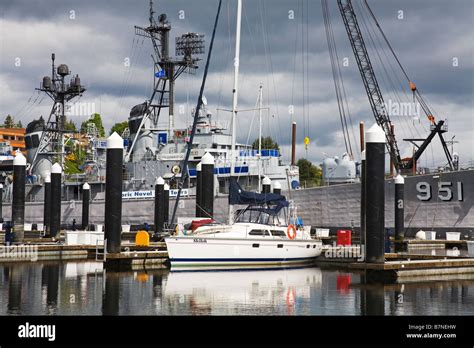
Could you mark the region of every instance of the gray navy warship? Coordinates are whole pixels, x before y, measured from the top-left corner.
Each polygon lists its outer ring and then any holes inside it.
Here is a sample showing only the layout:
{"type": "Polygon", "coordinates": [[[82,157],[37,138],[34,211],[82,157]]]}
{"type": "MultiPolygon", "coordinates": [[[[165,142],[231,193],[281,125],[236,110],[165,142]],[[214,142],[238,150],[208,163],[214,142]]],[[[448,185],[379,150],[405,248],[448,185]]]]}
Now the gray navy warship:
{"type": "MultiPolygon", "coordinates": [[[[154,184],[157,177],[162,176],[170,186],[170,200],[175,201],[177,180],[182,176],[181,167],[192,127],[174,128],[174,91],[176,79],[183,73],[197,69],[198,55],[204,52],[204,35],[187,33],[176,39],[176,58],[169,55],[169,37],[171,26],[164,14],[156,21],[151,6],[149,26],[135,28],[136,34],[152,40],[154,51],[154,89],[150,98],[132,108],[128,120],[128,128],[123,135],[126,151],[125,155],[122,224],[137,225],[153,221],[154,184]],[[162,120],[165,114],[168,118],[165,127],[162,120]]],[[[324,186],[312,188],[301,187],[298,168],[295,163],[283,164],[278,150],[270,149],[254,150],[249,144],[236,144],[235,172],[242,187],[248,190],[258,190],[262,177],[268,177],[298,208],[298,214],[306,225],[332,229],[348,228],[358,231],[360,224],[360,200],[359,165],[348,156],[328,160],[323,163],[324,186]]],[[[408,237],[420,229],[438,231],[441,237],[448,231],[463,232],[463,238],[470,238],[474,229],[474,167],[462,168],[457,165],[442,171],[420,174],[415,171],[407,173],[405,180],[405,217],[408,237]]],[[[63,64],[55,68],[53,55],[52,76],[44,78],[40,88],[52,97],[54,105],[48,121],[37,120],[29,123],[25,137],[29,167],[26,194],[27,203],[25,221],[32,222],[42,221],[43,211],[44,180],[49,174],[53,162],[64,162],[64,103],[85,91],[77,74],[68,85],[64,78],[69,75],[69,68],[63,64]]],[[[215,157],[215,220],[223,221],[227,220],[227,197],[230,172],[231,136],[226,127],[215,123],[205,100],[198,116],[196,132],[189,162],[189,179],[184,185],[178,211],[180,217],[193,217],[195,212],[195,200],[194,195],[196,167],[207,151],[215,157]]],[[[93,125],[88,130],[89,144],[88,154],[83,173],[66,177],[64,184],[61,216],[65,225],[81,220],[82,185],[86,182],[90,185],[92,198],[90,221],[94,224],[104,224],[105,175],[105,139],[98,137],[93,125]]],[[[393,226],[394,184],[389,177],[386,182],[386,227],[393,226]]],[[[4,181],[4,197],[3,216],[11,216],[11,187],[8,175],[4,181]]]]}

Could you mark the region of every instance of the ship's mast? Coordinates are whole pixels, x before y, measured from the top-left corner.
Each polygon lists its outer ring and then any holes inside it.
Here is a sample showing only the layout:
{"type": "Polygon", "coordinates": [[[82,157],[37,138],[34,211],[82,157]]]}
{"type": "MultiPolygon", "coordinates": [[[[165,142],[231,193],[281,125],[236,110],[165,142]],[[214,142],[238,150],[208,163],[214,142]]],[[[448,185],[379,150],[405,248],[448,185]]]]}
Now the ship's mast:
{"type": "Polygon", "coordinates": [[[150,97],[147,101],[148,109],[142,120],[133,140],[130,148],[125,158],[128,161],[141,131],[145,127],[147,118],[152,120],[152,130],[157,130],[159,118],[162,108],[169,108],[168,131],[168,139],[171,140],[174,134],[174,87],[176,79],[186,70],[191,73],[199,67],[196,64],[200,59],[194,55],[204,54],[204,35],[193,33],[188,33],[176,38],[176,55],[181,58],[174,58],[170,56],[169,40],[169,36],[171,29],[171,25],[167,20],[166,14],[160,14],[158,18],[158,23],[155,19],[155,12],[153,8],[153,0],[149,1],[149,26],[145,27],[135,26],[135,35],[151,39],[153,50],[152,58],[154,63],[154,88],[150,97]]]}
{"type": "MultiPolygon", "coordinates": [[[[239,68],[240,46],[241,19],[242,5],[242,1],[238,0],[237,7],[236,37],[235,47],[234,68],[234,77],[233,94],[233,98],[231,120],[232,124],[231,137],[231,153],[230,162],[231,166],[230,173],[230,180],[235,175],[236,145],[236,125],[238,97],[238,82],[239,68]]],[[[233,216],[234,212],[233,205],[229,204],[229,223],[232,224],[233,222],[233,216]]]]}
{"type": "Polygon", "coordinates": [[[70,75],[70,70],[66,64],[60,64],[56,70],[55,63],[55,54],[52,52],[52,71],[51,76],[47,76],[43,77],[43,81],[37,90],[44,92],[53,100],[53,106],[40,140],[40,143],[32,161],[29,171],[32,172],[35,165],[38,155],[45,155],[54,156],[53,161],[59,162],[64,169],[64,159],[65,155],[64,142],[64,137],[66,120],[65,109],[65,103],[76,97],[81,96],[86,89],[81,85],[79,75],[73,76],[69,84],[65,80],[66,76],[70,75]]]}
{"type": "Polygon", "coordinates": [[[262,84],[260,84],[259,91],[259,127],[258,156],[258,188],[258,192],[261,192],[261,167],[262,145],[262,120],[263,98],[263,88],[262,84]]]}

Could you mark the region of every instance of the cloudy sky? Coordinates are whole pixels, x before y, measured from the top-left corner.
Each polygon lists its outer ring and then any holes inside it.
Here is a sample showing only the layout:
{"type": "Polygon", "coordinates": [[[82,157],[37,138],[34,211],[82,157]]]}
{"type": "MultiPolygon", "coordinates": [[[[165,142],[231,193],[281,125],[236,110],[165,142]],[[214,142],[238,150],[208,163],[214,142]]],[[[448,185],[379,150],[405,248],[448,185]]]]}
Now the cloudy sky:
{"type": "MultiPolygon", "coordinates": [[[[44,75],[50,74],[51,53],[56,52],[56,64],[66,63],[74,74],[78,73],[87,90],[80,102],[93,103],[102,116],[107,130],[116,122],[126,120],[131,107],[144,101],[150,94],[152,82],[151,43],[134,35],[134,25],[146,26],[148,22],[148,0],[95,1],[50,0],[0,0],[0,119],[9,113],[24,124],[41,115],[48,116],[52,101],[35,91],[44,75]],[[132,63],[129,68],[123,63],[128,60],[132,63]]],[[[281,144],[284,161],[289,159],[290,125],[292,120],[298,123],[298,155],[319,163],[326,156],[341,155],[345,150],[333,81],[320,0],[244,0],[242,25],[241,62],[239,109],[250,109],[255,106],[259,84],[263,84],[265,105],[271,109],[264,112],[264,135],[271,135],[281,144]],[[302,141],[306,135],[312,140],[306,152],[302,141]],[[289,106],[294,104],[294,113],[290,115],[289,106]]],[[[448,118],[449,131],[445,136],[448,141],[455,135],[454,150],[460,154],[462,163],[474,163],[474,126],[473,115],[474,67],[473,50],[474,34],[473,23],[474,3],[470,0],[439,1],[435,0],[369,0],[370,5],[408,74],[415,82],[437,118],[448,118]]],[[[231,107],[236,7],[236,0],[224,0],[205,93],[215,121],[225,125],[229,120],[229,113],[218,109],[231,107]]],[[[353,150],[358,160],[358,123],[374,124],[374,120],[335,0],[328,2],[350,113],[349,128],[353,150]]],[[[408,84],[387,48],[382,42],[361,2],[353,1],[386,102],[412,102],[412,96],[404,90],[408,84]]],[[[154,0],[156,13],[166,13],[173,28],[171,52],[174,52],[174,37],[190,31],[205,34],[208,48],[218,0],[154,0]]],[[[204,65],[202,60],[195,75],[183,74],[176,83],[176,103],[185,113],[177,115],[177,126],[191,122],[190,111],[196,103],[204,65]]],[[[429,127],[427,119],[422,113],[420,117],[392,115],[402,155],[408,155],[413,149],[402,139],[426,137],[429,127]]],[[[254,112],[241,112],[238,121],[238,137],[240,142],[252,142],[256,135],[257,117],[254,112]]],[[[432,167],[446,163],[437,138],[421,159],[421,165],[432,167]]],[[[77,125],[88,117],[73,116],[77,125]]]]}

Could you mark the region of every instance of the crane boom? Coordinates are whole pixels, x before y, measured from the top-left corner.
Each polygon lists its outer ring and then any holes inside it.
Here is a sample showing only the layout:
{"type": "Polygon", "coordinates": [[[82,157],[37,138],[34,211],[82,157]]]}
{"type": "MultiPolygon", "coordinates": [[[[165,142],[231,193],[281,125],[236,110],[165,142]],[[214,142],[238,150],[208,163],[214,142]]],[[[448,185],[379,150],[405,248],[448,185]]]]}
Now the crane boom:
{"type": "Polygon", "coordinates": [[[386,145],[395,168],[399,171],[403,165],[397,143],[395,137],[390,128],[391,122],[385,106],[384,100],[373,69],[365,44],[352,4],[351,0],[338,0],[337,2],[349,39],[364,85],[376,122],[384,130],[387,140],[386,145]]]}

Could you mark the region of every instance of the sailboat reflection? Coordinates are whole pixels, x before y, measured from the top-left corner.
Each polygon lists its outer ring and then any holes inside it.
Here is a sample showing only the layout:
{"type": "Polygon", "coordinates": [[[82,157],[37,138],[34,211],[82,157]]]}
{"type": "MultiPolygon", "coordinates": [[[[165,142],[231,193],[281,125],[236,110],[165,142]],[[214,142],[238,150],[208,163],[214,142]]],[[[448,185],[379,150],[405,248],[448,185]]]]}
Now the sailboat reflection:
{"type": "Polygon", "coordinates": [[[320,289],[322,280],[322,274],[320,268],[286,268],[282,269],[275,269],[212,271],[170,272],[163,287],[163,295],[165,300],[174,307],[186,306],[191,314],[242,314],[253,312],[257,307],[261,314],[295,314],[297,305],[304,302],[307,304],[311,296],[311,290],[315,288],[320,289]]]}

